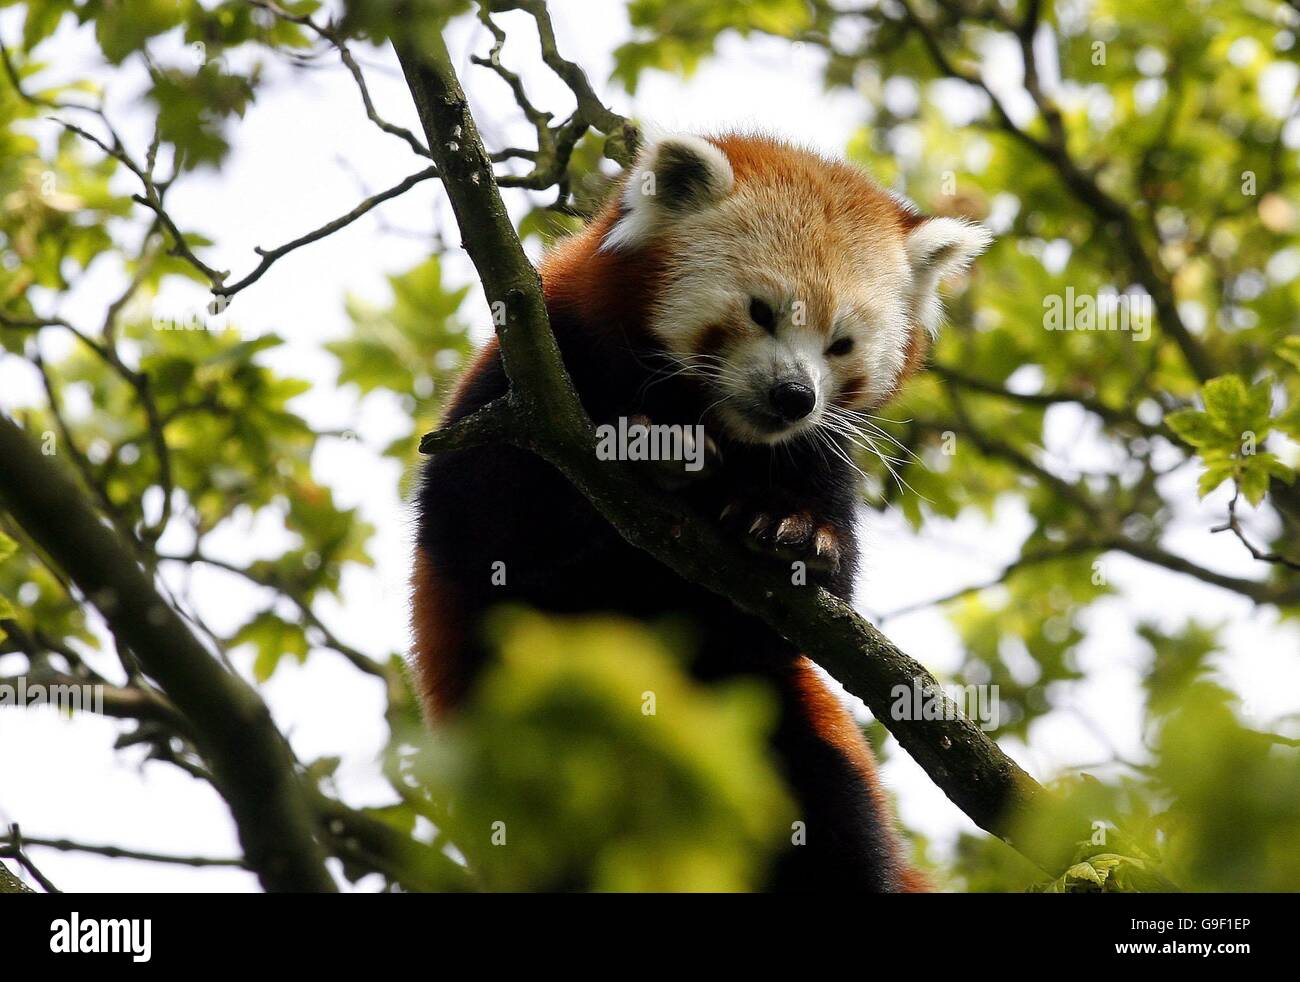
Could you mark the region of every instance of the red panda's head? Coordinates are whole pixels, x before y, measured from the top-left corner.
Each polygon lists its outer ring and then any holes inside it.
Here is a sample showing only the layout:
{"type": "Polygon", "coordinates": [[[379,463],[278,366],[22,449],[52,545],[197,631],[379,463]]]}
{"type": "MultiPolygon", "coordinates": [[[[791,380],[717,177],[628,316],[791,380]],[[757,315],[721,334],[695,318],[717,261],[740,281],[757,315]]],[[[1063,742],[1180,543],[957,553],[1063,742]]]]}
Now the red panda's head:
{"type": "Polygon", "coordinates": [[[730,136],[708,139],[673,135],[645,147],[626,179],[615,213],[605,225],[599,251],[606,255],[654,253],[659,271],[645,316],[647,328],[681,368],[707,381],[715,394],[714,414],[731,437],[748,442],[775,443],[882,403],[915,365],[942,316],[937,290],[942,277],[966,267],[991,241],[984,226],[949,217],[927,218],[882,189],[857,168],[765,137],[730,136]]]}

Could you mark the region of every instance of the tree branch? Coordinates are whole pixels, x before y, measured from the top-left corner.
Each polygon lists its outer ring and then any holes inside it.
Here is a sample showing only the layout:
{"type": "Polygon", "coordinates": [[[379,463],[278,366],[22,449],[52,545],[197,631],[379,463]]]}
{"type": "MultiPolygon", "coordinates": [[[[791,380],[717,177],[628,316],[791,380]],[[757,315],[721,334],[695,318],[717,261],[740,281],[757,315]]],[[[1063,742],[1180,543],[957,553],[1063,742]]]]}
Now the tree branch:
{"type": "Polygon", "coordinates": [[[1058,560],[1099,551],[1099,547],[1087,539],[1043,546],[1024,552],[1005,566],[1000,573],[986,581],[966,586],[941,596],[908,604],[880,614],[878,620],[882,623],[920,611],[952,603],[1005,584],[1008,579],[1021,571],[1058,560]]]}
{"type": "Polygon", "coordinates": [[[1096,396],[1060,392],[1018,393],[1009,390],[997,383],[971,376],[954,367],[932,363],[927,369],[944,381],[972,391],[1035,407],[1044,408],[1064,404],[1075,404],[1100,418],[1106,423],[1115,427],[1130,426],[1148,435],[1159,435],[1180,446],[1182,441],[1162,422],[1155,425],[1144,424],[1131,409],[1120,409],[1108,405],[1096,396]]]}
{"type": "Polygon", "coordinates": [[[26,854],[23,847],[26,843],[18,824],[10,824],[8,832],[8,836],[0,841],[0,858],[9,858],[17,862],[41,887],[46,893],[57,894],[62,892],[52,883],[26,854]]]}
{"type": "Polygon", "coordinates": [[[1102,548],[1114,549],[1172,571],[1192,576],[1206,583],[1239,593],[1260,604],[1266,603],[1284,605],[1300,602],[1300,584],[1292,586],[1238,577],[1216,572],[1196,564],[1186,558],[1170,552],[1157,544],[1138,541],[1122,537],[1109,539],[1099,544],[1102,548]]]}
{"type": "Polygon", "coordinates": [[[317,23],[308,15],[296,15],[286,10],[273,0],[246,0],[253,6],[260,8],[285,21],[305,27],[336,48],[344,65],[352,76],[357,87],[368,119],[381,130],[405,141],[415,154],[429,158],[429,151],[413,133],[382,118],[376,110],[363,73],[342,36],[333,26],[323,26],[317,23]]]}
{"type": "Polygon", "coordinates": [[[637,135],[625,118],[606,107],[596,94],[585,73],[580,66],[560,55],[552,21],[545,0],[497,0],[493,3],[483,2],[481,7],[501,11],[519,9],[528,13],[536,22],[543,61],[571,90],[578,104],[577,114],[589,125],[608,136],[621,138],[622,144],[614,148],[611,158],[625,166],[629,164],[636,151],[637,135]]]}
{"type": "Polygon", "coordinates": [[[1210,530],[1215,533],[1226,531],[1231,531],[1247,550],[1254,559],[1279,565],[1288,569],[1300,571],[1300,562],[1293,560],[1274,551],[1263,550],[1255,545],[1248,537],[1240,522],[1237,512],[1241,492],[1239,486],[1228,505],[1228,518],[1226,523],[1210,530]]]}
{"type": "MultiPolygon", "coordinates": [[[[290,252],[334,233],[354,222],[382,203],[404,193],[415,185],[438,176],[436,168],[430,167],[411,175],[389,188],[365,199],[347,213],[280,246],[270,249],[254,248],[261,259],[257,267],[244,277],[231,285],[213,283],[212,294],[221,297],[230,297],[257,281],[278,260],[290,252]]],[[[144,204],[149,203],[137,195],[134,200],[144,204]]]]}
{"type": "Polygon", "coordinates": [[[326,625],[311,607],[310,601],[286,585],[271,578],[257,575],[253,570],[234,563],[210,557],[196,549],[182,555],[159,554],[159,560],[188,564],[205,564],[238,576],[260,587],[274,591],[291,602],[298,610],[301,617],[300,625],[304,628],[314,628],[319,631],[326,647],[333,649],[349,661],[358,670],[381,679],[391,685],[395,680],[391,678],[387,666],[340,640],[326,625]]]}
{"type": "Polygon", "coordinates": [[[335,886],[313,834],[314,816],[308,805],[288,747],[258,695],[237,676],[225,670],[200,643],[174,609],[162,597],[129,549],[107,528],[63,469],[33,446],[21,428],[0,413],[0,503],[52,557],[99,610],[116,636],[125,642],[193,726],[197,748],[212,767],[216,786],[228,803],[235,818],[246,859],[269,891],[333,891],[335,886]]]}
{"type": "MultiPolygon", "coordinates": [[[[78,852],[118,859],[127,859],[171,865],[180,865],[197,868],[221,867],[249,869],[247,862],[239,858],[218,858],[172,855],[129,849],[108,845],[92,845],[64,839],[48,838],[35,838],[24,835],[21,843],[27,847],[47,848],[64,852],[78,852]]],[[[0,850],[8,843],[0,838],[0,850]]]]}
{"type": "Polygon", "coordinates": [[[0,894],[30,894],[34,892],[15,876],[4,864],[0,862],[0,894]]]}

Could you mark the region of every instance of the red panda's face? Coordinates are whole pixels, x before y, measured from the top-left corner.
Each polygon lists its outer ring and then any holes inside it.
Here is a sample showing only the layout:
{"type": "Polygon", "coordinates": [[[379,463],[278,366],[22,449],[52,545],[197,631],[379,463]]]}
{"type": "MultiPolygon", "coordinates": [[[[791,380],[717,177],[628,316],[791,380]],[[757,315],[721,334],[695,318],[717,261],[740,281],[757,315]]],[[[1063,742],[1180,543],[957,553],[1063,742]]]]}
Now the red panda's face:
{"type": "Polygon", "coordinates": [[[948,218],[923,220],[852,167],[766,139],[734,136],[710,142],[695,137],[670,137],[644,150],[623,191],[621,217],[606,237],[603,249],[623,251],[654,244],[664,263],[663,281],[657,285],[648,325],[674,362],[711,388],[711,416],[734,440],[774,444],[818,428],[859,430],[862,412],[880,404],[896,389],[914,348],[939,322],[937,283],[947,272],[962,268],[989,244],[983,227],[948,218]]]}

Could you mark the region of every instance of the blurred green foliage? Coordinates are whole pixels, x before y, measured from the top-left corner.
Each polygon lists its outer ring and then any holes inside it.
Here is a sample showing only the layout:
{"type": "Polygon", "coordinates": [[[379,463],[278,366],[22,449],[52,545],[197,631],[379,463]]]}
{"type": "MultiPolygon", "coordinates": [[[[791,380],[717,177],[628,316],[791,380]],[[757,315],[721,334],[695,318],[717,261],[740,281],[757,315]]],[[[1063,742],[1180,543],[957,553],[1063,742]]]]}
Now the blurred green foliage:
{"type": "Polygon", "coordinates": [[[535,614],[503,613],[492,633],[500,657],[469,706],[433,738],[413,738],[433,745],[411,765],[417,786],[431,789],[433,799],[455,803],[445,828],[488,889],[522,890],[683,891],[750,890],[763,884],[766,859],[790,836],[794,810],[766,752],[765,738],[776,721],[770,694],[754,684],[702,689],[684,675],[677,646],[637,625],[615,621],[550,621],[535,614]]]}
{"type": "Polygon", "coordinates": [[[347,338],[324,346],[339,361],[339,384],[354,386],[362,395],[381,390],[396,394],[412,424],[409,430],[391,443],[384,453],[404,463],[414,460],[420,436],[436,426],[438,411],[470,357],[472,347],[466,323],[458,315],[469,288],[445,285],[439,257],[435,256],[404,274],[388,277],[394,300],[385,308],[355,297],[347,299],[346,307],[354,329],[347,338]]]}
{"type": "Polygon", "coordinates": [[[745,36],[758,32],[787,37],[795,37],[811,24],[810,5],[802,0],[640,0],[630,0],[627,13],[635,31],[633,39],[615,50],[616,66],[613,75],[630,92],[635,92],[638,80],[646,70],[654,69],[690,75],[713,50],[717,36],[725,31],[736,31],[745,36]]]}

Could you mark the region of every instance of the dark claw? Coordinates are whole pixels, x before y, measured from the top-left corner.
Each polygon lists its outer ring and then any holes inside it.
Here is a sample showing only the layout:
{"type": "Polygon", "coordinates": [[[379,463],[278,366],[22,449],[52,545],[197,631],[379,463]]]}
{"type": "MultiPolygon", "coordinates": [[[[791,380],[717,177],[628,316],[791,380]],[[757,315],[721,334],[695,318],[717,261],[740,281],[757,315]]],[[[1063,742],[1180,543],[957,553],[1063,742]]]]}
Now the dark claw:
{"type": "Polygon", "coordinates": [[[812,568],[831,571],[838,569],[841,559],[841,550],[838,534],[829,523],[819,522],[806,510],[787,511],[762,509],[737,501],[726,506],[719,517],[722,523],[740,535],[747,544],[756,550],[789,561],[802,561],[812,568]]]}

